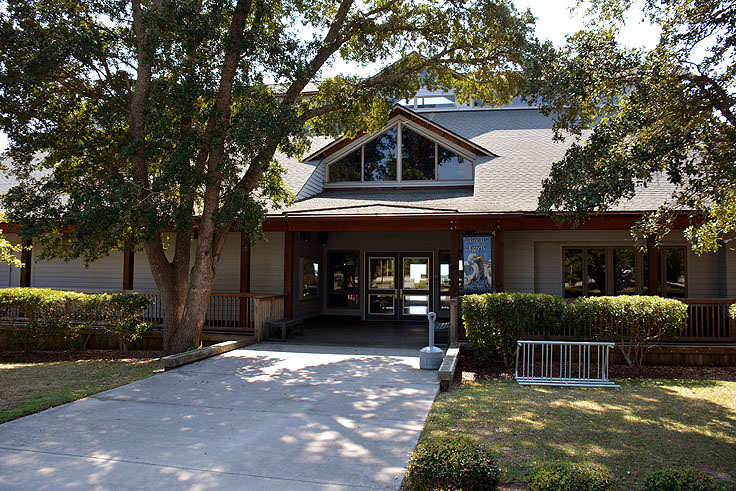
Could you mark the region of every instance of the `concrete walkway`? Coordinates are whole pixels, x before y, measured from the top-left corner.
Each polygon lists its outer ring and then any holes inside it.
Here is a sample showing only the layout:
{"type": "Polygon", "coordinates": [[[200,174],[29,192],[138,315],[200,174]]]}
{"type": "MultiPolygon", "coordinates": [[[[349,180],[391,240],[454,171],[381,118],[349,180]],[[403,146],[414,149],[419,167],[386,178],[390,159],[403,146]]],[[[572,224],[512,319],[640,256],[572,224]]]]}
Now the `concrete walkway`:
{"type": "Polygon", "coordinates": [[[0,489],[286,489],[290,490],[339,489],[398,489],[409,454],[415,445],[438,388],[436,372],[419,370],[416,350],[261,344],[215,357],[109,391],[0,425],[0,489]]]}

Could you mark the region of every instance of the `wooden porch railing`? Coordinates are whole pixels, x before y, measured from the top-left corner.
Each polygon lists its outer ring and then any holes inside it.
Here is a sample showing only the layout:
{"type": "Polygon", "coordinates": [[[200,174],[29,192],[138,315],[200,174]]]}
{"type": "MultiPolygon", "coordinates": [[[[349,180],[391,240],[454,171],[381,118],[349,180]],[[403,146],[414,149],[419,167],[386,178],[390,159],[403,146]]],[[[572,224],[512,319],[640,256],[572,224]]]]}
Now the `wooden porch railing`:
{"type": "MultiPolygon", "coordinates": [[[[204,330],[213,331],[225,331],[253,335],[257,337],[259,341],[265,338],[265,322],[284,317],[284,294],[269,294],[226,292],[212,292],[205,319],[204,330]]],[[[149,322],[161,322],[163,317],[160,295],[155,291],[136,291],[152,299],[153,303],[145,310],[142,317],[149,322]]]]}
{"type": "Polygon", "coordinates": [[[735,299],[695,299],[688,298],[679,300],[688,305],[688,326],[679,339],[685,340],[689,342],[694,341],[716,342],[721,341],[736,341],[736,322],[729,316],[729,306],[736,301],[735,299]]]}

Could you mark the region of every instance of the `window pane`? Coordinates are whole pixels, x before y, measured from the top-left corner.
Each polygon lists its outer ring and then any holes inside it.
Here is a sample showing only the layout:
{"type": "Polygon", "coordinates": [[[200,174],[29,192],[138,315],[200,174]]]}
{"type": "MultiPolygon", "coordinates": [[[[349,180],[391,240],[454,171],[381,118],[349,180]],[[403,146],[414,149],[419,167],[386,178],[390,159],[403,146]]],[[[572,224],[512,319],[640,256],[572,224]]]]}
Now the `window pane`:
{"type": "Polygon", "coordinates": [[[677,248],[665,248],[666,274],[666,296],[673,298],[681,298],[686,297],[686,252],[685,248],[679,247],[677,248]]]}
{"type": "Polygon", "coordinates": [[[358,149],[339,160],[329,166],[329,182],[344,182],[361,181],[361,150],[358,149]]]}
{"type": "Polygon", "coordinates": [[[587,249],[587,296],[595,296],[606,295],[606,249],[587,249]]]}
{"type": "Polygon", "coordinates": [[[565,269],[564,288],[564,294],[565,298],[574,298],[582,295],[582,249],[564,249],[564,265],[565,269]]]}
{"type": "Polygon", "coordinates": [[[385,258],[375,257],[369,258],[370,280],[369,289],[394,289],[394,258],[390,257],[385,258]]]}
{"type": "Polygon", "coordinates": [[[369,314],[378,315],[393,315],[394,311],[394,295],[369,294],[368,298],[369,306],[369,314]]]}
{"type": "Polygon", "coordinates": [[[449,310],[450,304],[449,306],[450,298],[449,294],[450,290],[450,251],[439,251],[439,255],[440,283],[439,287],[440,299],[439,310],[449,310]]]}
{"type": "Polygon", "coordinates": [[[403,315],[427,315],[429,311],[429,295],[424,295],[409,294],[407,295],[403,295],[403,315]]]}
{"type": "Polygon", "coordinates": [[[429,258],[403,258],[403,288],[408,289],[413,289],[428,290],[429,262],[429,258]]]}
{"type": "Polygon", "coordinates": [[[303,298],[315,298],[319,296],[319,262],[311,259],[303,259],[303,289],[302,294],[303,298]]]}
{"type": "Polygon", "coordinates": [[[635,259],[635,253],[633,248],[614,248],[614,294],[619,295],[623,294],[628,295],[632,295],[636,294],[636,282],[635,259]]]}
{"type": "Polygon", "coordinates": [[[414,132],[402,125],[402,180],[434,180],[435,176],[435,144],[428,139],[414,132]]]}
{"type": "Polygon", "coordinates": [[[455,180],[472,179],[472,162],[466,160],[462,157],[438,145],[439,150],[438,159],[438,180],[455,180]]]}
{"type": "Polygon", "coordinates": [[[347,252],[329,252],[329,272],[328,281],[330,293],[328,299],[328,306],[338,308],[349,308],[354,309],[359,307],[359,254],[356,250],[347,252]]]}
{"type": "Polygon", "coordinates": [[[364,147],[364,177],[365,181],[396,181],[397,144],[397,128],[393,127],[369,142],[364,147]]]}

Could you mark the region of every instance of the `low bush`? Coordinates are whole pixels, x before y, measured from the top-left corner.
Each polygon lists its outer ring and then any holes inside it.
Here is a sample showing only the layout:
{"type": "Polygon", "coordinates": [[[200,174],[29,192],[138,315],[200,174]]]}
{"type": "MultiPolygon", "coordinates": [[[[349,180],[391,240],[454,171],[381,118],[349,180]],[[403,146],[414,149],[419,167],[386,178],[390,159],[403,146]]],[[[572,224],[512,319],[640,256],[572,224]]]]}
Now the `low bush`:
{"type": "Polygon", "coordinates": [[[609,473],[601,468],[591,465],[561,462],[542,464],[533,468],[530,473],[529,486],[529,491],[604,491],[612,487],[613,481],[609,473]]]}
{"type": "Polygon", "coordinates": [[[646,350],[658,342],[662,337],[677,336],[687,324],[687,306],[678,300],[649,296],[583,297],[571,302],[550,295],[525,293],[495,293],[479,295],[468,295],[463,297],[463,320],[469,341],[481,350],[498,353],[508,365],[515,353],[517,340],[530,336],[551,337],[564,332],[578,336],[615,342],[630,365],[641,365],[646,350]]]}
{"type": "Polygon", "coordinates": [[[499,479],[499,472],[494,453],[488,445],[465,437],[451,437],[443,439],[435,439],[420,443],[412,454],[407,467],[407,472],[404,486],[410,490],[460,490],[467,491],[496,489],[499,479]]]}
{"type": "Polygon", "coordinates": [[[560,333],[568,318],[569,304],[562,299],[551,295],[520,293],[494,293],[496,294],[464,295],[462,307],[463,320],[468,340],[481,350],[498,353],[508,366],[515,352],[517,340],[529,334],[539,334],[552,335],[560,333]]]}
{"type": "Polygon", "coordinates": [[[709,476],[695,469],[687,468],[670,467],[659,470],[652,473],[647,477],[644,487],[644,491],[716,491],[724,488],[718,484],[709,476]]]}
{"type": "Polygon", "coordinates": [[[141,337],[150,326],[140,319],[141,310],[150,304],[151,300],[139,294],[132,293],[114,294],[87,294],[76,292],[34,288],[9,288],[0,290],[0,316],[10,325],[16,347],[28,352],[37,350],[45,340],[54,339],[63,341],[71,347],[83,348],[82,332],[86,328],[94,327],[118,338],[123,345],[141,337]]]}
{"type": "Polygon", "coordinates": [[[687,325],[687,305],[678,300],[652,296],[632,296],[622,295],[609,297],[581,297],[571,304],[574,309],[578,324],[588,324],[593,337],[616,342],[628,365],[640,365],[643,360],[646,350],[653,346],[663,337],[676,337],[687,325]]]}

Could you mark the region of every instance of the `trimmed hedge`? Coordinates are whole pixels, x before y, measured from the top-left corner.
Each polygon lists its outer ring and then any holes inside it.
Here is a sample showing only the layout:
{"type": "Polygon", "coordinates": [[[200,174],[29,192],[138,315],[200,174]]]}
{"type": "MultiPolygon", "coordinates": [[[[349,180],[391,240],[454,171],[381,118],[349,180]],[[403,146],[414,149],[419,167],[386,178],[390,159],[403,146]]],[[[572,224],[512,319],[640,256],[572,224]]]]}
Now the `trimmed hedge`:
{"type": "Polygon", "coordinates": [[[508,365],[515,352],[517,340],[521,339],[530,333],[547,333],[551,335],[559,334],[569,319],[570,311],[568,302],[558,297],[544,294],[512,293],[495,293],[492,294],[467,295],[463,297],[462,314],[468,340],[481,350],[497,352],[508,365]]]}
{"type": "Polygon", "coordinates": [[[529,486],[529,491],[604,491],[610,489],[614,481],[608,472],[598,467],[591,465],[561,462],[542,464],[533,468],[530,473],[529,486]]]}
{"type": "Polygon", "coordinates": [[[467,491],[496,489],[499,481],[499,470],[494,453],[489,445],[466,437],[459,436],[440,439],[434,439],[419,443],[411,456],[407,468],[407,473],[404,482],[404,488],[416,491],[443,490],[447,489],[467,491]]]}
{"type": "Polygon", "coordinates": [[[49,339],[61,339],[74,348],[84,348],[86,341],[82,339],[82,329],[93,327],[115,336],[124,344],[139,339],[151,326],[139,318],[142,309],[151,303],[151,299],[136,293],[106,294],[87,294],[75,292],[35,288],[9,288],[0,290],[0,316],[11,328],[15,346],[29,352],[39,349],[43,341],[49,339]]]}
{"type": "Polygon", "coordinates": [[[669,467],[653,472],[647,478],[644,485],[644,491],[717,491],[725,488],[715,482],[713,478],[695,469],[687,468],[669,467]]]}
{"type": "Polygon", "coordinates": [[[463,320],[469,341],[482,350],[498,353],[508,365],[515,352],[517,340],[530,336],[548,337],[562,334],[564,329],[568,335],[615,341],[630,366],[641,364],[646,350],[665,336],[676,336],[686,327],[688,306],[678,300],[647,296],[583,297],[571,302],[547,294],[519,293],[494,293],[479,295],[467,295],[463,297],[463,320]]]}

